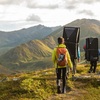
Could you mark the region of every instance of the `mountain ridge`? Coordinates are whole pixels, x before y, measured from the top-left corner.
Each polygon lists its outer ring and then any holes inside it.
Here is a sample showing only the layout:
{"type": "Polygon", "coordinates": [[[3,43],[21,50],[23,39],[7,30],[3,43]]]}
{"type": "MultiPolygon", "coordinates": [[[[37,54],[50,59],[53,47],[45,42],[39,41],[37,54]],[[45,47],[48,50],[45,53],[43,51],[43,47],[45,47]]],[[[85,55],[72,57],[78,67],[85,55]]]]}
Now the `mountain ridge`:
{"type": "Polygon", "coordinates": [[[60,27],[62,26],[53,27],[49,27],[42,25],[37,25],[37,26],[26,28],[19,30],[8,32],[6,32],[0,31],[0,56],[3,52],[4,55],[4,53],[12,48],[13,48],[23,43],[25,43],[31,40],[37,39],[41,39],[48,35],[59,28],[60,27]]]}
{"type": "MultiPolygon", "coordinates": [[[[0,61],[2,65],[7,67],[10,66],[12,67],[15,66],[14,69],[14,71],[17,67],[16,66],[22,67],[24,64],[24,66],[27,65],[25,68],[27,67],[32,68],[35,70],[35,67],[38,66],[38,68],[41,68],[46,66],[46,68],[48,64],[52,67],[53,65],[51,60],[51,56],[52,50],[57,44],[57,39],[60,35],[61,37],[63,32],[63,27],[67,26],[76,27],[76,26],[80,27],[81,34],[80,35],[80,41],[79,45],[81,49],[82,52],[83,50],[83,46],[85,43],[85,39],[88,37],[98,37],[99,42],[100,40],[100,34],[99,30],[100,26],[99,27],[100,21],[91,20],[87,19],[82,19],[80,20],[76,20],[70,23],[65,25],[66,26],[61,27],[57,30],[40,40],[33,40],[21,45],[16,47],[0,57],[0,61]],[[16,59],[16,62],[13,61],[13,60],[17,57],[12,55],[17,55],[15,54],[19,54],[16,56],[20,58],[16,59]],[[12,62],[9,57],[11,56],[12,57],[12,62]],[[45,60],[48,59],[48,61],[45,60]],[[10,55],[9,53],[10,51],[10,55]],[[23,57],[22,55],[23,53],[23,57]],[[15,51],[17,52],[14,52],[15,51]]],[[[99,43],[99,47],[100,49],[100,45],[99,43]]]]}

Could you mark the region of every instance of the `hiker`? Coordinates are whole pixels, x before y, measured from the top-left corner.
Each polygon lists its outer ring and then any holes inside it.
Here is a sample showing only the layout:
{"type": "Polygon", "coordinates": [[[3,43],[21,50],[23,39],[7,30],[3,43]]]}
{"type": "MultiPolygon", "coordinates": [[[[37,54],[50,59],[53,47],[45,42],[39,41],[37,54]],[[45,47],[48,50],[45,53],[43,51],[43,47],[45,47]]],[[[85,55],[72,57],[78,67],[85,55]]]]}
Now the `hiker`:
{"type": "MultiPolygon", "coordinates": [[[[89,71],[87,72],[91,73],[91,72],[95,73],[96,71],[97,64],[97,60],[93,59],[91,59],[90,64],[91,65],[89,71]]],[[[98,57],[100,54],[100,49],[98,49],[98,57]]]]}
{"type": "MultiPolygon", "coordinates": [[[[97,60],[91,59],[90,62],[90,68],[88,72],[89,73],[93,73],[91,72],[95,73],[97,65],[97,60]]],[[[83,48],[85,52],[85,59],[87,59],[86,54],[86,45],[84,45],[83,48]]]]}
{"type": "Polygon", "coordinates": [[[64,43],[64,38],[62,37],[58,37],[58,46],[54,48],[53,52],[52,53],[52,60],[56,69],[57,82],[56,80],[57,84],[57,93],[66,93],[66,68],[69,66],[72,71],[71,67],[72,69],[72,64],[68,50],[66,49],[66,45],[64,43]],[[62,82],[62,89],[61,86],[61,80],[62,82]]]}

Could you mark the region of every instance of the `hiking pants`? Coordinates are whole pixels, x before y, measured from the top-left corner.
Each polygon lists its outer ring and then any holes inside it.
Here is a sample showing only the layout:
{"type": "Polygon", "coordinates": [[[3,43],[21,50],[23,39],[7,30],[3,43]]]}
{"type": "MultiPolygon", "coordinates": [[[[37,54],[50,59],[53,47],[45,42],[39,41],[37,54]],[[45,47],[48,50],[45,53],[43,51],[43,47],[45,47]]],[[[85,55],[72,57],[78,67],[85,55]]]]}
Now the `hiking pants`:
{"type": "Polygon", "coordinates": [[[97,65],[97,61],[90,61],[91,66],[90,67],[90,71],[94,71],[92,72],[95,73],[97,65]],[[94,67],[94,68],[93,69],[93,67],[94,67]]]}
{"type": "Polygon", "coordinates": [[[58,68],[56,69],[57,81],[57,91],[58,93],[61,92],[63,93],[66,92],[66,68],[58,68]],[[61,84],[61,78],[62,80],[62,87],[61,84]]]}

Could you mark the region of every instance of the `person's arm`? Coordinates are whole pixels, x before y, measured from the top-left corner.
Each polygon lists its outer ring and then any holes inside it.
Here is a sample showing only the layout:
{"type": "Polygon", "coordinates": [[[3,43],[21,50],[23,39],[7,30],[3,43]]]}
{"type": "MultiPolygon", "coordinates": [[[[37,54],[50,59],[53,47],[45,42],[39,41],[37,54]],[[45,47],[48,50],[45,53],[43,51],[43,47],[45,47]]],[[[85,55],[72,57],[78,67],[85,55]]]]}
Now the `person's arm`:
{"type": "Polygon", "coordinates": [[[55,47],[52,53],[52,60],[54,64],[56,60],[56,50],[55,47]]]}
{"type": "Polygon", "coordinates": [[[80,48],[78,46],[78,63],[80,59],[80,48]]]}

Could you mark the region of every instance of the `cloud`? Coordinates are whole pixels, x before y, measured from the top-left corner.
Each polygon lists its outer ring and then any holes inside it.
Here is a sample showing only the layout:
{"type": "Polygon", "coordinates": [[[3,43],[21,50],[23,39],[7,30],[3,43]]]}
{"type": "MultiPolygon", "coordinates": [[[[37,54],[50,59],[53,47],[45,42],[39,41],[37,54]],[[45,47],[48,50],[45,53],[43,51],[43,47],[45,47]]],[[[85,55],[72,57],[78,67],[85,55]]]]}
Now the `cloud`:
{"type": "Polygon", "coordinates": [[[30,8],[35,8],[46,9],[44,8],[50,9],[54,9],[58,8],[58,5],[36,5],[29,3],[31,4],[26,5],[30,8]]]}
{"type": "Polygon", "coordinates": [[[77,3],[79,3],[75,0],[63,0],[65,8],[69,9],[70,10],[75,9],[77,7],[77,3]]]}
{"type": "Polygon", "coordinates": [[[56,2],[53,2],[54,0],[51,0],[52,1],[52,3],[50,2],[50,0],[49,1],[48,0],[33,0],[34,1],[30,0],[30,2],[29,1],[27,1],[27,7],[29,7],[29,8],[40,8],[40,9],[44,9],[47,8],[47,9],[55,9],[55,8],[58,8],[59,5],[58,4],[57,0],[56,2]]]}
{"type": "Polygon", "coordinates": [[[100,2],[100,0],[82,0],[83,3],[89,4],[93,3],[100,2]]]}
{"type": "Polygon", "coordinates": [[[66,8],[72,10],[70,9],[75,9],[77,7],[74,5],[70,5],[66,6],[66,8]]]}
{"type": "Polygon", "coordinates": [[[70,9],[70,10],[73,9],[77,8],[80,4],[90,4],[98,2],[100,2],[100,0],[62,0],[64,3],[65,8],[70,9]]]}
{"type": "Polygon", "coordinates": [[[50,1],[46,0],[0,0],[0,5],[21,5],[21,4],[28,7],[29,8],[44,8],[53,9],[58,8],[58,3],[57,2],[56,0],[55,1],[56,1],[56,2],[53,2],[54,1],[54,0],[51,0],[51,1],[49,0],[50,1]],[[53,1],[51,2],[53,3],[50,2],[53,1]]]}
{"type": "Polygon", "coordinates": [[[15,4],[19,4],[24,1],[26,0],[0,0],[0,5],[10,5],[15,4]]]}
{"type": "Polygon", "coordinates": [[[29,16],[28,17],[26,20],[27,21],[32,21],[37,22],[41,22],[41,18],[38,16],[33,14],[29,16]]]}
{"type": "Polygon", "coordinates": [[[100,2],[100,0],[62,0],[65,2],[69,4],[73,4],[84,3],[89,3],[87,4],[93,3],[100,2]]]}
{"type": "Polygon", "coordinates": [[[88,10],[84,10],[77,12],[80,14],[84,14],[90,16],[94,16],[94,13],[92,11],[88,10]]]}
{"type": "Polygon", "coordinates": [[[100,2],[100,0],[0,0],[0,5],[10,5],[17,4],[15,5],[23,4],[23,3],[29,7],[32,8],[47,8],[52,9],[60,7],[60,5],[59,7],[60,3],[64,2],[64,5],[61,6],[66,6],[66,5],[70,8],[68,9],[72,8],[71,9],[74,7],[70,7],[74,5],[75,8],[75,5],[82,3],[90,4],[93,3],[100,2]]]}

